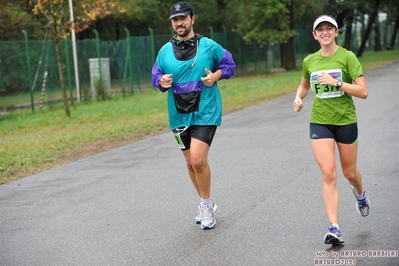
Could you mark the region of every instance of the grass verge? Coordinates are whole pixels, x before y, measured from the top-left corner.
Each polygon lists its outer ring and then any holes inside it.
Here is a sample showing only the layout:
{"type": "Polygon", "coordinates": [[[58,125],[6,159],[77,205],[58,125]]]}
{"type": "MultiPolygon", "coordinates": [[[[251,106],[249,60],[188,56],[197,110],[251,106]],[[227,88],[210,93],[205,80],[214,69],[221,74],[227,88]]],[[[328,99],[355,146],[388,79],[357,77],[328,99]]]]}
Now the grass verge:
{"type": "MultiPolygon", "coordinates": [[[[66,117],[63,109],[61,108],[51,110],[44,108],[33,113],[29,110],[18,111],[0,116],[0,184],[10,182],[22,177],[41,172],[87,156],[131,143],[141,139],[168,131],[168,122],[166,104],[166,94],[162,93],[155,89],[151,89],[126,97],[119,97],[106,101],[98,101],[85,103],[71,108],[71,117],[66,117]]],[[[294,93],[300,81],[301,75],[301,70],[271,74],[265,70],[254,73],[237,76],[229,80],[223,80],[219,84],[223,99],[223,108],[225,113],[236,111],[265,102],[280,96],[294,93]]],[[[378,67],[395,62],[399,60],[399,53],[395,50],[391,51],[376,52],[368,51],[359,59],[366,71],[378,67]]]]}

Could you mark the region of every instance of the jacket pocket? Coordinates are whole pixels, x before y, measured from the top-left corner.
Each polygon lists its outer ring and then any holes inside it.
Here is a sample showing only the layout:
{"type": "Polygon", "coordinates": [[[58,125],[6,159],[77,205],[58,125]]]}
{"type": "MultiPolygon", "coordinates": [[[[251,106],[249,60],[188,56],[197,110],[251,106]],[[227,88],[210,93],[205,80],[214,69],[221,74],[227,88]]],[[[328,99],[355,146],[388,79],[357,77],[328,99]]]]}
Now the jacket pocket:
{"type": "Polygon", "coordinates": [[[192,91],[192,92],[180,94],[174,94],[174,100],[176,108],[178,113],[189,113],[194,112],[199,110],[199,105],[201,92],[199,91],[192,91]]]}

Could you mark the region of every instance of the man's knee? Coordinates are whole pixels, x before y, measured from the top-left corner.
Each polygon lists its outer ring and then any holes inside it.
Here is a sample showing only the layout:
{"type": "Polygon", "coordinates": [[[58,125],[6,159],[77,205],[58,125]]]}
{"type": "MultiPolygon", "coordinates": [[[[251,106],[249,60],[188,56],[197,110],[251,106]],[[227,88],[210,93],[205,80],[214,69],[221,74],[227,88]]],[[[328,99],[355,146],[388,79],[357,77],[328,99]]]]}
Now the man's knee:
{"type": "Polygon", "coordinates": [[[190,163],[192,168],[198,171],[198,170],[202,170],[206,165],[206,160],[205,160],[201,157],[192,157],[191,159],[191,163],[190,163]]]}

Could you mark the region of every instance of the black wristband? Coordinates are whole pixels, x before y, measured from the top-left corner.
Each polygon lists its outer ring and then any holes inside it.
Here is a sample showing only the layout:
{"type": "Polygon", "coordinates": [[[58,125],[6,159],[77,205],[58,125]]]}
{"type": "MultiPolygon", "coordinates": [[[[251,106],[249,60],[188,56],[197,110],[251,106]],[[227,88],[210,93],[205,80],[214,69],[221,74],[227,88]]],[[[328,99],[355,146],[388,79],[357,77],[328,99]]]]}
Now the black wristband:
{"type": "Polygon", "coordinates": [[[336,87],[338,90],[341,86],[342,87],[343,84],[341,80],[338,80],[336,87]]]}

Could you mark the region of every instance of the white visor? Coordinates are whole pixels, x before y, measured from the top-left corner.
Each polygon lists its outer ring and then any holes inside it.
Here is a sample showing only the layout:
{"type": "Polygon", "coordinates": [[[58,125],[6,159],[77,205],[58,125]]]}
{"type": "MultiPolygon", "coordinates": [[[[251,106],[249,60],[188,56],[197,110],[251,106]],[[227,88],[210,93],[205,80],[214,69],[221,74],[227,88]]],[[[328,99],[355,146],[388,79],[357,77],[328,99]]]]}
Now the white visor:
{"type": "Polygon", "coordinates": [[[313,32],[319,24],[323,22],[328,22],[335,26],[338,30],[338,26],[336,21],[332,17],[326,16],[322,16],[317,19],[316,20],[314,23],[313,28],[313,32]]]}

